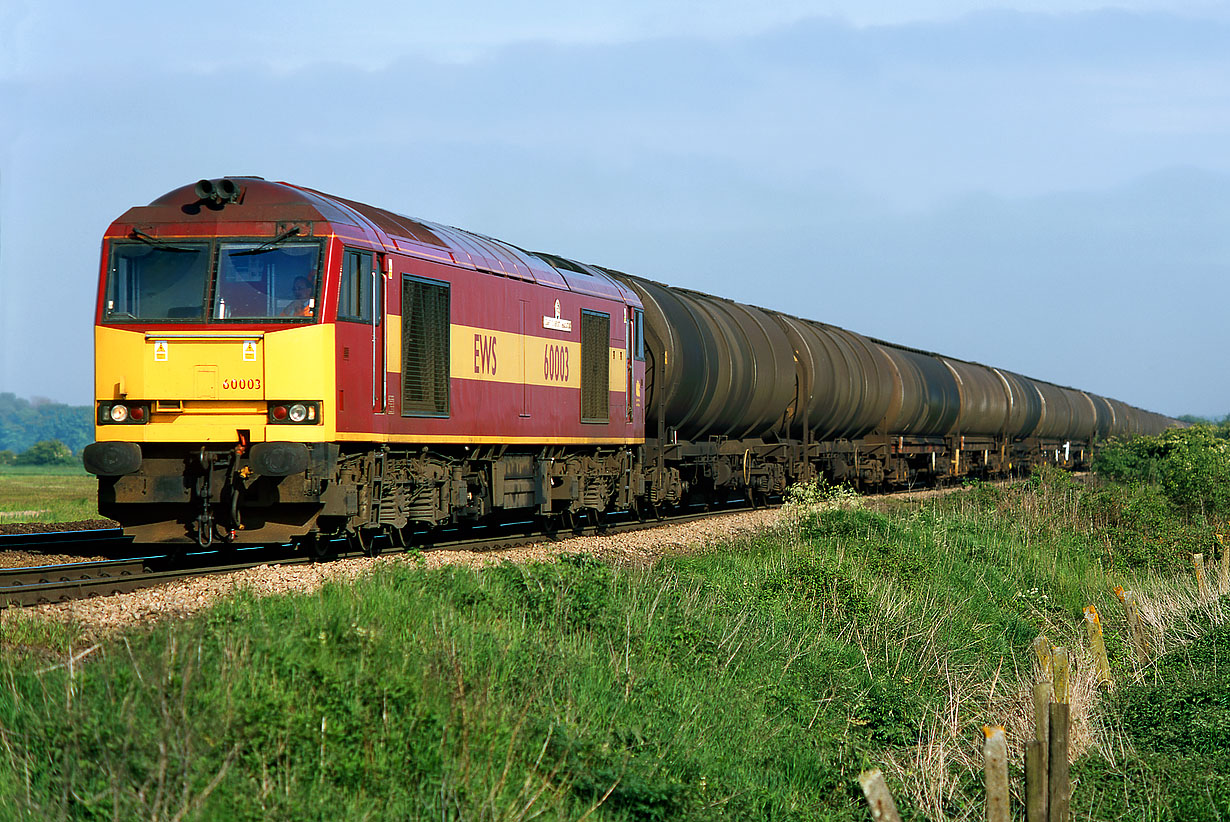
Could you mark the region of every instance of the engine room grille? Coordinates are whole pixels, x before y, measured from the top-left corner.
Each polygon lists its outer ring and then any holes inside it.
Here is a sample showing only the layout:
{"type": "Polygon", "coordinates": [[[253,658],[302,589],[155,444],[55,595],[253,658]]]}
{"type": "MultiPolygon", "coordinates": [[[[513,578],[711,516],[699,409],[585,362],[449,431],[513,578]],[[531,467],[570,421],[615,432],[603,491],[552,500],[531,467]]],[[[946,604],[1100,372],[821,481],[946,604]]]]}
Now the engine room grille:
{"type": "Polygon", "coordinates": [[[450,411],[449,398],[450,342],[450,292],[447,284],[407,277],[402,280],[402,416],[448,416],[450,411]]]}
{"type": "Polygon", "coordinates": [[[610,318],[608,314],[586,311],[582,311],[581,326],[581,422],[609,423],[609,352],[610,318]]]}

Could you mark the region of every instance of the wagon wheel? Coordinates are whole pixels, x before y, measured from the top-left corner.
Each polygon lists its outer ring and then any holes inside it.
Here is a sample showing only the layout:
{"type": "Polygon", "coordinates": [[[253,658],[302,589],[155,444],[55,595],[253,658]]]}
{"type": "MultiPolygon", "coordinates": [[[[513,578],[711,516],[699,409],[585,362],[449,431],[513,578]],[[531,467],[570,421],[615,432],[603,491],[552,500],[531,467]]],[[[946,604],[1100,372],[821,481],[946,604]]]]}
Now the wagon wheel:
{"type": "Polygon", "coordinates": [[[590,516],[594,524],[596,534],[603,535],[607,533],[609,525],[606,518],[600,510],[596,508],[590,508],[590,516]]]}
{"type": "Polygon", "coordinates": [[[383,532],[388,538],[391,544],[395,548],[406,549],[408,545],[405,537],[404,530],[391,525],[384,525],[383,532]]]}
{"type": "Polygon", "coordinates": [[[631,512],[638,522],[645,522],[646,518],[646,514],[644,508],[639,500],[634,497],[631,503],[630,510],[631,512]]]}
{"type": "Polygon", "coordinates": [[[375,535],[369,534],[365,535],[360,527],[346,532],[346,537],[350,549],[359,551],[364,555],[368,557],[374,557],[379,556],[381,552],[381,548],[375,535]]]}
{"type": "Polygon", "coordinates": [[[308,555],[314,559],[321,560],[329,558],[334,555],[331,545],[331,540],[318,532],[311,532],[302,539],[300,543],[308,555]]]}

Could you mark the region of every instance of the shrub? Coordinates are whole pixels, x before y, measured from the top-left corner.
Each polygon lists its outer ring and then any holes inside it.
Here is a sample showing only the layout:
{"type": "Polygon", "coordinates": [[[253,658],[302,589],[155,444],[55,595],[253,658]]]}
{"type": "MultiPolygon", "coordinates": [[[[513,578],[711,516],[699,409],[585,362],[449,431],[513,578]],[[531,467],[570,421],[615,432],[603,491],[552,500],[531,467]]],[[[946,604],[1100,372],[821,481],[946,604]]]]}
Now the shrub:
{"type": "Polygon", "coordinates": [[[74,461],[71,451],[68,446],[58,440],[43,440],[31,446],[16,457],[15,463],[22,465],[63,465],[70,464],[74,461]]]}
{"type": "Polygon", "coordinates": [[[1159,486],[1168,498],[1179,510],[1191,515],[1224,518],[1230,513],[1230,424],[1223,423],[1218,425],[1195,425],[1182,429],[1170,429],[1155,437],[1139,437],[1125,441],[1110,441],[1101,448],[1094,462],[1094,469],[1104,477],[1118,482],[1151,484],[1159,486]]]}

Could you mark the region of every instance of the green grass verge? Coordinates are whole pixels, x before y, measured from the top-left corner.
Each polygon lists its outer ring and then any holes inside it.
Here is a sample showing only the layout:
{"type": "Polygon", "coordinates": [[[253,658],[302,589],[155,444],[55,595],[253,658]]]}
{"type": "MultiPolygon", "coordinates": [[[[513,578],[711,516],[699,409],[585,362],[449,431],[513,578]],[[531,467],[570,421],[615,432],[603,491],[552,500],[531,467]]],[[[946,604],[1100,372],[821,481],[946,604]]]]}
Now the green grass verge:
{"type": "MultiPolygon", "coordinates": [[[[1150,543],[1122,553],[1113,534],[1139,521],[1122,492],[1084,488],[1056,474],[1010,488],[986,487],[916,505],[803,509],[789,529],[699,555],[671,557],[646,570],[616,569],[579,555],[539,565],[426,571],[411,564],[385,566],[371,577],[306,595],[235,598],[185,622],[163,623],[109,642],[68,668],[73,636],[35,637],[0,649],[0,818],[89,817],[275,818],[726,819],[867,819],[855,778],[861,768],[886,764],[905,818],[979,818],[980,778],[973,761],[982,723],[995,723],[1030,680],[1030,642],[1039,631],[1076,644],[1084,606],[1093,601],[1104,615],[1115,674],[1125,680],[1133,661],[1115,626],[1111,587],[1177,564],[1186,530],[1162,547],[1150,543]]],[[[1077,790],[1111,792],[1116,774],[1090,764],[1077,790]]],[[[1142,806],[1131,796],[1123,806],[1138,817],[1142,806]]]]}
{"type": "Polygon", "coordinates": [[[1129,686],[1118,693],[1105,712],[1118,756],[1097,750],[1075,766],[1074,775],[1083,789],[1077,792],[1073,811],[1101,819],[1147,819],[1162,822],[1222,822],[1230,818],[1230,626],[1220,625],[1187,646],[1177,649],[1161,659],[1145,682],[1129,686]]]}
{"type": "Polygon", "coordinates": [[[86,473],[80,465],[67,466],[0,466],[0,524],[15,522],[72,522],[99,518],[97,507],[97,478],[86,473]]]}

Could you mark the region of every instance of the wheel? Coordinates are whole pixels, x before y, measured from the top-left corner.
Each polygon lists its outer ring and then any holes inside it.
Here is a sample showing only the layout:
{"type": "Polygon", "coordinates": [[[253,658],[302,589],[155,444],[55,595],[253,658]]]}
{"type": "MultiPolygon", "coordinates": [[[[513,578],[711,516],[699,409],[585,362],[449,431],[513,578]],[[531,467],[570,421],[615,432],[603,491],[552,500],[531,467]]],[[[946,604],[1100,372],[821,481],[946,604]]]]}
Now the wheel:
{"type": "Polygon", "coordinates": [[[393,547],[405,550],[408,546],[403,529],[395,527],[387,524],[384,528],[384,533],[393,547]]]}
{"type": "Polygon", "coordinates": [[[331,541],[328,537],[317,532],[312,532],[303,538],[300,544],[307,554],[314,559],[321,560],[334,556],[334,552],[332,548],[331,541]]]}
{"type": "Polygon", "coordinates": [[[346,532],[346,538],[350,549],[359,552],[368,557],[375,557],[380,555],[381,549],[375,535],[369,534],[365,534],[362,529],[356,529],[346,532]]]}

